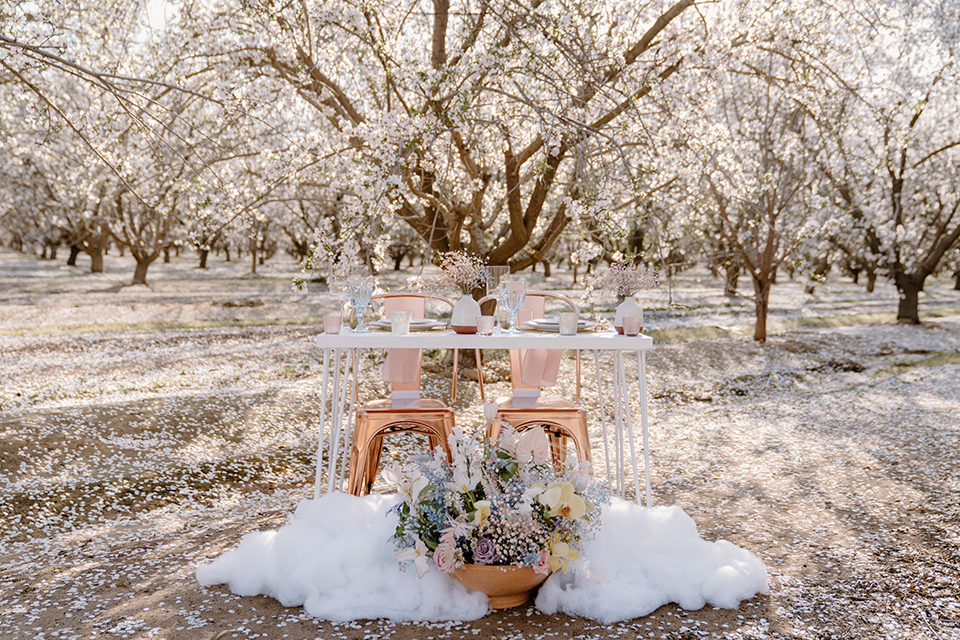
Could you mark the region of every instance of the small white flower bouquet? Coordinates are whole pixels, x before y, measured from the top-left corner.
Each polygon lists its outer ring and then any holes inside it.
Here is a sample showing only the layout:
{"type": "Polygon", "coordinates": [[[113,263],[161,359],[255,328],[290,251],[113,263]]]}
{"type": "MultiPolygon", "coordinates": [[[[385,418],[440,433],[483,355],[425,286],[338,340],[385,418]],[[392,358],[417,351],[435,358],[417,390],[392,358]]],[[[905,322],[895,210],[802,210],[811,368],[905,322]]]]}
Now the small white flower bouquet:
{"type": "Polygon", "coordinates": [[[659,282],[657,270],[640,265],[617,262],[610,265],[608,269],[594,280],[594,287],[614,293],[621,298],[634,295],[641,290],[656,287],[659,282]]]}
{"type": "Polygon", "coordinates": [[[532,567],[539,573],[546,574],[582,563],[582,545],[599,524],[601,505],[610,500],[604,488],[591,480],[589,463],[585,462],[557,474],[552,463],[547,434],[538,426],[519,435],[511,428],[505,428],[495,446],[486,441],[465,437],[460,429],[455,429],[451,441],[453,461],[449,464],[439,448],[429,461],[401,469],[398,465],[385,472],[386,479],[399,487],[401,500],[394,508],[400,520],[393,538],[398,547],[397,558],[400,562],[413,561],[420,576],[424,575],[432,563],[440,572],[448,573],[465,564],[532,567]]]}

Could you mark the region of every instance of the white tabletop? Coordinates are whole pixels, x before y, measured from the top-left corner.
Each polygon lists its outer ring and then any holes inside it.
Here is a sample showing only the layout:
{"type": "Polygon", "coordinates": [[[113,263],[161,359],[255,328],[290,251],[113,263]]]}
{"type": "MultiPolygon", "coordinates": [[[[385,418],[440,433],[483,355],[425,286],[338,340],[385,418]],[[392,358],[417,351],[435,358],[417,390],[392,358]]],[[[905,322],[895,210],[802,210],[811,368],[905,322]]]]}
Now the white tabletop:
{"type": "Polygon", "coordinates": [[[368,333],[352,333],[346,327],[340,334],[322,334],[316,337],[318,348],[397,348],[452,349],[575,349],[586,350],[645,351],[653,349],[652,338],[643,334],[633,337],[622,336],[613,331],[583,332],[570,336],[566,336],[555,333],[526,330],[520,335],[503,334],[484,336],[477,334],[458,334],[451,330],[436,330],[413,332],[406,335],[395,335],[388,331],[372,330],[368,333]]]}

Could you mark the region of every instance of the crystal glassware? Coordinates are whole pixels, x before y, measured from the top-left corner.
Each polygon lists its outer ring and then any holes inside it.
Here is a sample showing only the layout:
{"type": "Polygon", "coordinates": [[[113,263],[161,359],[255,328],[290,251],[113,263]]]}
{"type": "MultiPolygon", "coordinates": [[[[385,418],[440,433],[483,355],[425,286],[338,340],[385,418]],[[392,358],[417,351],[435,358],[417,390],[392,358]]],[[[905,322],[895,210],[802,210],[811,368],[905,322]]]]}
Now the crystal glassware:
{"type": "Polygon", "coordinates": [[[351,276],[347,281],[347,286],[350,298],[350,303],[356,312],[357,322],[357,326],[350,332],[355,333],[365,333],[369,332],[363,322],[363,315],[371,301],[374,285],[374,279],[370,276],[351,276]]]}
{"type": "Polygon", "coordinates": [[[523,306],[526,296],[526,285],[525,280],[502,280],[500,284],[500,289],[499,300],[504,309],[509,313],[509,328],[503,333],[513,335],[524,333],[517,328],[517,315],[519,311],[523,306]]]}

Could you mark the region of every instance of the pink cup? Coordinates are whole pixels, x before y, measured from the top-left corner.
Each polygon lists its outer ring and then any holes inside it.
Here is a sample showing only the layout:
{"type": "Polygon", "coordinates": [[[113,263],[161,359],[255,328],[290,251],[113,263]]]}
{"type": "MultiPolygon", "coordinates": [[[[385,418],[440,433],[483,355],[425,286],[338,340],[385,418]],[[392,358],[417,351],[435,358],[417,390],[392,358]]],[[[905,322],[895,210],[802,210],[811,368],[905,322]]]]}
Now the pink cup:
{"type": "Polygon", "coordinates": [[[638,336],[643,327],[643,318],[636,316],[628,316],[623,318],[623,323],[624,335],[629,336],[638,336]]]}
{"type": "Polygon", "coordinates": [[[342,316],[338,314],[331,315],[323,315],[323,323],[324,333],[331,334],[339,334],[342,326],[342,316]]]}
{"type": "Polygon", "coordinates": [[[496,318],[493,316],[486,316],[482,315],[476,317],[477,331],[480,335],[491,335],[494,329],[496,318]]]}

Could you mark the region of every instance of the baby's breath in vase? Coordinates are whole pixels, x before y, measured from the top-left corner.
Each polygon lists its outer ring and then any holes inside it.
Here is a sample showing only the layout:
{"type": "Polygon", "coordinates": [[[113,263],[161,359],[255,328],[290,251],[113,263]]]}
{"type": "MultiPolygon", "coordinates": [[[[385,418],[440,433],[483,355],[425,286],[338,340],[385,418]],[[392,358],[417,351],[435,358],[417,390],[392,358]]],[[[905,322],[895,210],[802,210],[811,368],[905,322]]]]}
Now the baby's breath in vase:
{"type": "Polygon", "coordinates": [[[456,288],[462,295],[454,306],[451,319],[451,326],[458,333],[476,333],[476,319],[481,313],[479,305],[473,297],[473,291],[484,286],[486,273],[483,260],[477,256],[469,254],[463,251],[456,251],[441,254],[438,261],[442,274],[443,285],[447,288],[456,288]]]}
{"type": "Polygon", "coordinates": [[[598,288],[617,294],[618,302],[613,324],[618,333],[623,333],[623,317],[640,317],[642,327],[643,308],[636,300],[635,295],[639,290],[652,288],[658,284],[657,272],[653,269],[640,265],[621,263],[613,263],[606,271],[597,278],[594,285],[598,288]]]}

